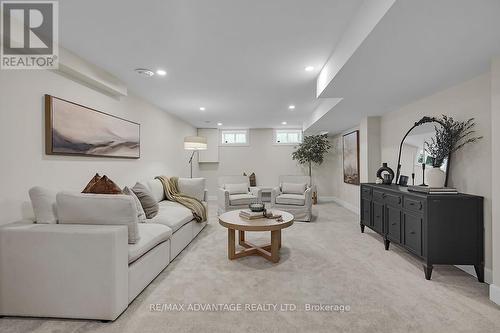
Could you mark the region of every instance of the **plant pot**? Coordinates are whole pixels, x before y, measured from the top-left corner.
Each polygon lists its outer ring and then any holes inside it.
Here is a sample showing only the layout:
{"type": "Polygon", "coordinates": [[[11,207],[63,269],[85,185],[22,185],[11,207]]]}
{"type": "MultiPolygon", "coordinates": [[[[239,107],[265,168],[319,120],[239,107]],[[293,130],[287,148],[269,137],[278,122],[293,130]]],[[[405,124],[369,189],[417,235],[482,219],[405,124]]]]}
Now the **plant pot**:
{"type": "Polygon", "coordinates": [[[427,169],[425,179],[426,182],[429,187],[444,187],[445,180],[446,176],[445,172],[438,167],[435,167],[427,169]]]}

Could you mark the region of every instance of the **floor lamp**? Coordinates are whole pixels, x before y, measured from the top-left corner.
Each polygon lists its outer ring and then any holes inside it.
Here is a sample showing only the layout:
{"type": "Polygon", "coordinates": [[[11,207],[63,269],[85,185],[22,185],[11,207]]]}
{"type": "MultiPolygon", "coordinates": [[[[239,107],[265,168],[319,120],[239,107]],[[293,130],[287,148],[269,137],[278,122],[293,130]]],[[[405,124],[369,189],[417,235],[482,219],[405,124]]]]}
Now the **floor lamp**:
{"type": "Polygon", "coordinates": [[[195,152],[196,152],[200,150],[206,150],[207,148],[207,140],[205,137],[195,136],[188,136],[184,138],[184,149],[187,150],[191,150],[193,151],[191,155],[189,160],[190,168],[190,177],[193,178],[193,174],[192,165],[193,159],[195,152]]]}

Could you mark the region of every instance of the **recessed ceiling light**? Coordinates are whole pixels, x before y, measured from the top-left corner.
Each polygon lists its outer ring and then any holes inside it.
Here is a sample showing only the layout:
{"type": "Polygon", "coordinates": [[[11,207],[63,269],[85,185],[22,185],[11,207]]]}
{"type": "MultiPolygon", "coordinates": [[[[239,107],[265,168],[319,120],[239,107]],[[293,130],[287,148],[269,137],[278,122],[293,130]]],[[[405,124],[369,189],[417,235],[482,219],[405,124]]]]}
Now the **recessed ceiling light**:
{"type": "Polygon", "coordinates": [[[288,109],[292,110],[295,109],[295,105],[289,105],[288,109]]]}
{"type": "Polygon", "coordinates": [[[199,109],[200,111],[204,111],[207,109],[204,107],[200,107],[199,109]]]}
{"type": "Polygon", "coordinates": [[[147,77],[150,77],[154,75],[154,72],[148,69],[142,68],[139,68],[135,69],[135,72],[140,75],[147,77]]]}
{"type": "Polygon", "coordinates": [[[285,125],[287,125],[287,123],[288,122],[284,121],[280,124],[285,125]]]}
{"type": "Polygon", "coordinates": [[[164,76],[168,73],[164,70],[160,69],[159,68],[156,72],[157,75],[162,76],[164,76]]]}
{"type": "Polygon", "coordinates": [[[222,126],[224,124],[220,122],[219,123],[218,121],[217,126],[222,126]]]}
{"type": "Polygon", "coordinates": [[[306,66],[305,69],[305,71],[313,71],[314,69],[314,67],[312,66],[306,66]]]}

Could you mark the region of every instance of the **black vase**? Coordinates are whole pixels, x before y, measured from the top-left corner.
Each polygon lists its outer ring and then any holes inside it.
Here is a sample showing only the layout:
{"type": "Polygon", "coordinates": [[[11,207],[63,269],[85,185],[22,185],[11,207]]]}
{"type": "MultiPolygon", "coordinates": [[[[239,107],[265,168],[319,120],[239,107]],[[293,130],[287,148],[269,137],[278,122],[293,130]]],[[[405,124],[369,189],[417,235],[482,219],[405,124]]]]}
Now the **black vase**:
{"type": "Polygon", "coordinates": [[[377,178],[382,178],[383,180],[383,184],[391,184],[393,180],[395,175],[393,170],[390,167],[389,168],[387,163],[383,163],[383,165],[377,172],[377,178]],[[382,177],[382,173],[385,172],[387,172],[387,174],[382,177]]]}

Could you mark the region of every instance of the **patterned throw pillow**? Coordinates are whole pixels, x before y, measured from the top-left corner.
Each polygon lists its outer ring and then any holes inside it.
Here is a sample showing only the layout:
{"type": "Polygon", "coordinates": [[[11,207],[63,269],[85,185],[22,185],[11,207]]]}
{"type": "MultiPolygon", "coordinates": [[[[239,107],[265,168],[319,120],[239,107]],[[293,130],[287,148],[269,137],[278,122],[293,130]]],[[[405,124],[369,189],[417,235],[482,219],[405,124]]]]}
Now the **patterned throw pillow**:
{"type": "Polygon", "coordinates": [[[131,190],[133,191],[139,200],[146,215],[147,219],[152,219],[158,214],[159,208],[158,202],[148,188],[144,185],[138,182],[134,186],[131,190]]]}
{"type": "Polygon", "coordinates": [[[89,182],[83,190],[82,193],[90,193],[89,191],[92,186],[100,180],[101,177],[97,172],[92,179],[89,182]]]}
{"type": "Polygon", "coordinates": [[[122,191],[119,186],[118,186],[110,179],[105,175],[104,175],[93,185],[90,188],[86,193],[103,194],[122,194],[122,191]]]}

